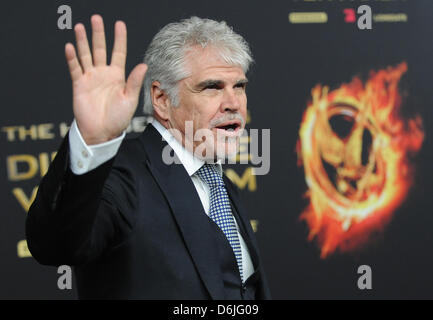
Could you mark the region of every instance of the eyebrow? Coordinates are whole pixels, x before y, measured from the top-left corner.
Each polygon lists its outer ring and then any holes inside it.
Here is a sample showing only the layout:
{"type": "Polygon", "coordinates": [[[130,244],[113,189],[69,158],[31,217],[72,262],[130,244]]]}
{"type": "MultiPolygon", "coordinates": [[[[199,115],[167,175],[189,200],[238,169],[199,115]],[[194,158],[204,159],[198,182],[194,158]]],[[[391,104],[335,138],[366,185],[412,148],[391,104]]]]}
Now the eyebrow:
{"type": "MultiPolygon", "coordinates": [[[[224,86],[225,82],[221,80],[212,79],[208,79],[201,82],[195,86],[197,90],[201,90],[209,86],[216,86],[220,87],[224,86]]],[[[235,83],[235,87],[237,85],[245,85],[248,81],[249,80],[245,78],[239,80],[235,83]]]]}

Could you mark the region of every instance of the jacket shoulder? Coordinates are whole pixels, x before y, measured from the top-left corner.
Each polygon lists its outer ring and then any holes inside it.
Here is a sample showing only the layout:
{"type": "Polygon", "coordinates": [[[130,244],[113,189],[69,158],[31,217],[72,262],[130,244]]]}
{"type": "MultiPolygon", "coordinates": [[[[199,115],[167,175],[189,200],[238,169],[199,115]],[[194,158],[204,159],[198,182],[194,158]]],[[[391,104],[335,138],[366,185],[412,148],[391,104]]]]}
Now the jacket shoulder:
{"type": "Polygon", "coordinates": [[[119,167],[126,166],[137,165],[141,162],[145,161],[147,157],[141,142],[140,141],[139,137],[130,138],[126,137],[123,141],[118,151],[114,160],[113,167],[119,167]]]}

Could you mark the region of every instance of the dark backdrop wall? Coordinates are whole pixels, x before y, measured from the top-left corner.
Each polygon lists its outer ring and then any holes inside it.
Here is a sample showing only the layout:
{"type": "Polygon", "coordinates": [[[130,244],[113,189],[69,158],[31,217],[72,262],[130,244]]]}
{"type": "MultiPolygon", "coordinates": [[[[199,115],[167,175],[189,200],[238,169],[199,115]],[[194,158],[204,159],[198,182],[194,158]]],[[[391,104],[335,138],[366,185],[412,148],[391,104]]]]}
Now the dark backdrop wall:
{"type": "MultiPolygon", "coordinates": [[[[4,2],[0,10],[0,100],[2,104],[0,122],[0,298],[74,299],[76,290],[59,290],[57,286],[57,268],[41,266],[30,256],[25,243],[24,225],[26,213],[37,186],[73,118],[71,100],[71,84],[64,56],[64,43],[74,41],[73,31],[58,29],[58,6],[65,4],[72,8],[72,23],[84,22],[88,29],[91,14],[98,13],[104,17],[109,50],[113,43],[113,25],[118,18],[126,22],[128,29],[127,73],[140,61],[152,37],[164,24],[194,15],[226,21],[250,43],[256,61],[249,73],[248,102],[250,118],[248,128],[270,129],[270,172],[266,175],[250,176],[252,164],[229,166],[226,171],[241,189],[254,226],[274,299],[342,298],[346,299],[409,298],[433,298],[433,204],[432,131],[433,99],[431,95],[433,43],[433,2],[425,0],[396,1],[290,1],[142,1],[123,1],[52,1],[4,2]],[[367,235],[367,241],[357,248],[343,251],[338,247],[324,257],[322,246],[316,237],[309,241],[310,225],[299,217],[309,205],[305,166],[296,151],[304,112],[312,100],[311,91],[318,84],[337,90],[357,76],[364,85],[371,77],[370,70],[385,70],[405,62],[408,69],[397,83],[401,104],[399,119],[408,126],[404,132],[391,131],[391,137],[398,137],[412,128],[419,137],[418,146],[408,153],[408,191],[388,213],[388,219],[372,234],[361,228],[360,235],[367,235]],[[372,30],[359,30],[356,20],[361,16],[355,10],[362,4],[370,5],[373,15],[372,30]],[[361,264],[370,266],[372,273],[372,290],[358,289],[358,268],[361,264]],[[322,23],[310,23],[313,16],[299,24],[299,15],[289,20],[289,14],[295,12],[321,12],[322,23]],[[410,119],[417,118],[418,131],[408,125],[410,119]]],[[[144,129],[145,119],[139,106],[129,134],[135,135],[144,129]]],[[[389,95],[390,86],[376,87],[372,93],[389,95]]],[[[354,122],[343,115],[339,130],[354,122]]],[[[326,146],[315,150],[322,156],[326,146]]],[[[386,118],[391,127],[396,123],[386,118]]]]}

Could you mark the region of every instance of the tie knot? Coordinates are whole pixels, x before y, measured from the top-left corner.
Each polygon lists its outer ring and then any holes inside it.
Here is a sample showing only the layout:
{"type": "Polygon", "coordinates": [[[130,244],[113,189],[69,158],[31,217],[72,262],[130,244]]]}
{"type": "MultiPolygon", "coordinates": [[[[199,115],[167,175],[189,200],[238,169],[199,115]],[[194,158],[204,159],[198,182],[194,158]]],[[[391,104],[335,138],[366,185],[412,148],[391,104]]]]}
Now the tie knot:
{"type": "Polygon", "coordinates": [[[215,165],[211,164],[205,164],[195,173],[206,183],[207,183],[210,188],[214,188],[218,186],[224,186],[224,183],[222,178],[215,165]]]}

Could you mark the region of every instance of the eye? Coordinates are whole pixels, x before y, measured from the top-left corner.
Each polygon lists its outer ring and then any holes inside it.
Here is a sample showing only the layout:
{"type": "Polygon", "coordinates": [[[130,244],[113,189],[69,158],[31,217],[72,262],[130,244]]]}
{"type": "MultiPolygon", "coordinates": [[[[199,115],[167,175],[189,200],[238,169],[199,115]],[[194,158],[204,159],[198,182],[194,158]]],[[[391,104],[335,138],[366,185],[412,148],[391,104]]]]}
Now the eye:
{"type": "Polygon", "coordinates": [[[204,90],[209,89],[214,89],[218,90],[222,88],[217,84],[209,84],[211,85],[207,85],[204,89],[204,90]]]}
{"type": "Polygon", "coordinates": [[[239,83],[235,85],[234,88],[239,88],[245,90],[246,87],[246,83],[239,83]]]}

